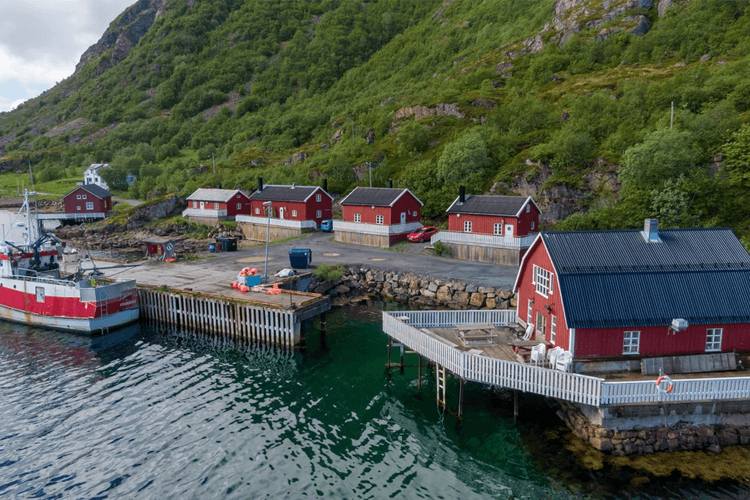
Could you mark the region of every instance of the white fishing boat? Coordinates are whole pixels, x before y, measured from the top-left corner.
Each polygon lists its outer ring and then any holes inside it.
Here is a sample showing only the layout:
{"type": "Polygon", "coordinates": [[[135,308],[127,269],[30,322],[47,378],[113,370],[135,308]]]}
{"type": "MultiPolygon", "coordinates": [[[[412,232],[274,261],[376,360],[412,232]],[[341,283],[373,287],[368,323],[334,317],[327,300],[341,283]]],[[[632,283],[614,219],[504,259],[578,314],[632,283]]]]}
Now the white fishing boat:
{"type": "Polygon", "coordinates": [[[0,245],[0,318],[26,324],[70,331],[93,333],[104,332],[137,320],[140,315],[135,280],[107,281],[95,267],[86,270],[80,262],[76,273],[64,273],[60,265],[63,247],[60,240],[51,233],[41,234],[38,218],[32,215],[28,197],[36,193],[25,191],[23,206],[7,228],[3,224],[3,239],[0,245]],[[19,222],[23,217],[26,222],[19,222]]]}

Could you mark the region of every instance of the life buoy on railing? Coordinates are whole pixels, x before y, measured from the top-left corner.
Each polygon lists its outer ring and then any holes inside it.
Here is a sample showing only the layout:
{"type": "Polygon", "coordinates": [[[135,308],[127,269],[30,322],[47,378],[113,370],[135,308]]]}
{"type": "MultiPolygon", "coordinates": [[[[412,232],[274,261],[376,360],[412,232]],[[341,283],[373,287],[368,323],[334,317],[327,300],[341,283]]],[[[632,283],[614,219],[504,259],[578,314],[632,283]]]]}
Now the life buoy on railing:
{"type": "Polygon", "coordinates": [[[673,383],[670,377],[666,375],[661,375],[657,378],[656,383],[657,389],[661,391],[666,393],[670,393],[673,389],[673,383]],[[666,381],[666,389],[662,389],[661,385],[666,381]]]}

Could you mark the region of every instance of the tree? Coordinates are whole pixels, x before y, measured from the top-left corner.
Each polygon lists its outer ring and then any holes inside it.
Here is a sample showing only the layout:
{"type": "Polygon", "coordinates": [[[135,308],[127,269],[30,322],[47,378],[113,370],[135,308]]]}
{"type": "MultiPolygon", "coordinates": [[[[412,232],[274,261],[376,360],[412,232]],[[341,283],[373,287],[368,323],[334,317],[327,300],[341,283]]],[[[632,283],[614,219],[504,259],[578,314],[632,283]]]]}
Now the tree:
{"type": "Polygon", "coordinates": [[[456,186],[462,184],[476,188],[484,183],[484,175],[491,165],[490,155],[483,138],[477,129],[471,129],[462,135],[455,141],[446,145],[437,165],[437,174],[447,184],[456,186]]]}
{"type": "Polygon", "coordinates": [[[674,129],[660,129],[649,134],[642,143],[628,148],[623,155],[623,160],[625,167],[620,174],[624,191],[643,190],[649,192],[660,187],[668,179],[676,178],[695,165],[695,151],[693,147],[692,134],[674,129]]]}

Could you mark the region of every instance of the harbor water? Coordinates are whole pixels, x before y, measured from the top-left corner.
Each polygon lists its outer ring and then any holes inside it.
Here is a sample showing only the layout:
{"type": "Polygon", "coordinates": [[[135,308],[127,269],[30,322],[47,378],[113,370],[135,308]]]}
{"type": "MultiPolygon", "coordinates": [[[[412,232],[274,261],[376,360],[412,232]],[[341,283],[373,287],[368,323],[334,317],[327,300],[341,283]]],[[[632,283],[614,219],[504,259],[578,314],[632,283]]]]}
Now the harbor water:
{"type": "MultiPolygon", "coordinates": [[[[711,484],[673,474],[658,478],[627,468],[587,468],[574,451],[576,444],[543,398],[522,398],[518,424],[513,421],[511,395],[467,384],[462,424],[436,408],[434,372],[425,371],[422,390],[418,391],[416,366],[386,374],[386,336],[381,332],[379,311],[354,307],[329,314],[325,338],[311,324],[306,350],[291,351],[235,344],[225,339],[140,324],[94,338],[0,323],[0,498],[172,499],[341,498],[511,499],[626,498],[743,498],[750,493],[740,481],[722,481],[711,484]]],[[[455,403],[458,392],[455,382],[449,389],[455,403]]],[[[413,365],[417,357],[407,354],[407,363],[413,365]]]]}

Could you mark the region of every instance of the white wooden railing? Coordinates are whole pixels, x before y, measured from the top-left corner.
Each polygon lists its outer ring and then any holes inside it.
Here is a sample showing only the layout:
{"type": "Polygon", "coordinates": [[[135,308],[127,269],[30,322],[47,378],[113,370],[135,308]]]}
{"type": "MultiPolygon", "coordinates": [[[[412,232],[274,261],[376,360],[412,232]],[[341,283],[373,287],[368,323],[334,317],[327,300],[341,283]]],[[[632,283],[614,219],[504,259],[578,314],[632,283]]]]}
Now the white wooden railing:
{"type": "Polygon", "coordinates": [[[441,231],[432,236],[431,240],[431,244],[439,242],[487,246],[507,248],[525,248],[529,247],[536,237],[538,233],[533,233],[523,237],[510,237],[471,233],[445,231],[441,231]]]}
{"type": "MultiPolygon", "coordinates": [[[[294,228],[295,229],[317,229],[317,225],[315,221],[311,220],[297,220],[281,219],[272,217],[270,220],[270,226],[294,228]]],[[[239,222],[257,224],[265,226],[269,224],[269,219],[266,217],[259,217],[244,215],[236,215],[236,221],[239,222]]]]}
{"type": "Polygon", "coordinates": [[[79,220],[102,219],[106,218],[106,214],[102,212],[90,212],[88,213],[50,213],[38,214],[39,220],[79,220]]]}
{"type": "Polygon", "coordinates": [[[183,211],[182,214],[183,217],[190,217],[188,216],[197,217],[210,218],[227,217],[227,210],[205,209],[188,208],[183,211]]]}
{"type": "Polygon", "coordinates": [[[478,311],[411,311],[383,312],[383,331],[427,359],[443,366],[457,376],[467,380],[595,406],[636,403],[737,400],[750,398],[750,377],[687,379],[672,380],[673,388],[669,393],[660,391],[654,381],[607,382],[603,379],[501,360],[462,352],[448,341],[420,330],[420,328],[450,328],[456,325],[472,323],[488,323],[498,326],[505,326],[517,321],[515,310],[482,310],[478,311]]]}
{"type": "Polygon", "coordinates": [[[447,342],[419,330],[419,328],[436,327],[451,327],[457,324],[474,322],[491,323],[497,326],[508,325],[515,317],[515,311],[430,311],[428,312],[383,312],[383,330],[390,336],[417,352],[424,357],[442,366],[462,379],[505,388],[514,389],[595,406],[599,406],[601,390],[603,379],[558,371],[471,354],[458,350],[447,342]],[[436,320],[444,314],[443,318],[449,318],[447,323],[438,324],[436,320]],[[417,322],[421,319],[427,320],[424,324],[417,322]]]}
{"type": "Polygon", "coordinates": [[[360,223],[339,220],[333,219],[333,231],[347,231],[368,234],[385,235],[400,234],[414,232],[422,226],[421,223],[417,222],[393,225],[387,225],[360,223]]]}

